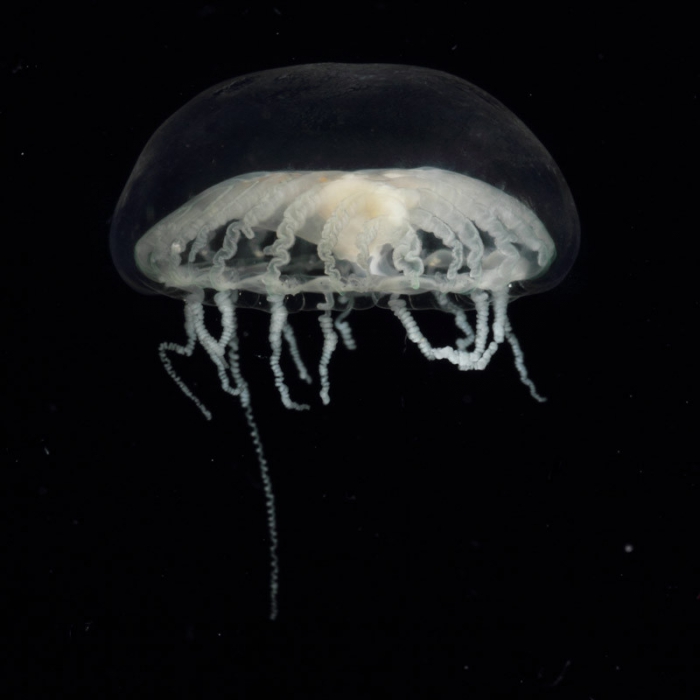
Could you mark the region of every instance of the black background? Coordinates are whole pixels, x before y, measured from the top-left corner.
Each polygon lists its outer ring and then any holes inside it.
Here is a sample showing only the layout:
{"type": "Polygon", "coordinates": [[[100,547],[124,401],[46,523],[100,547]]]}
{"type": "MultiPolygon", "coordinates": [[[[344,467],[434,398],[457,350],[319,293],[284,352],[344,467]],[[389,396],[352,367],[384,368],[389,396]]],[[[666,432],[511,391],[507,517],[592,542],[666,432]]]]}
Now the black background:
{"type": "MultiPolygon", "coordinates": [[[[697,325],[697,54],[688,19],[663,7],[660,15],[615,18],[589,4],[580,10],[474,13],[470,3],[323,4],[186,3],[157,13],[112,5],[86,12],[47,10],[31,3],[5,20],[1,51],[3,342],[2,440],[3,597],[13,613],[1,642],[15,673],[4,675],[5,697],[61,697],[77,691],[135,697],[162,691],[192,697],[243,697],[269,689],[278,697],[587,698],[696,697],[700,607],[697,325]],[[139,153],[154,130],[182,104],[215,83],[250,71],[318,61],[385,62],[421,65],[453,73],[486,89],[524,120],[557,160],[575,196],[582,224],[581,252],[573,270],[556,290],[514,302],[509,311],[532,377],[549,402],[539,406],[519,382],[506,347],[484,372],[466,373],[424,360],[390,312],[376,308],[351,317],[358,349],[333,356],[329,408],[290,380],[296,395],[314,402],[312,411],[294,415],[281,406],[269,371],[266,314],[241,312],[243,362],[274,482],[280,535],[280,617],[268,622],[267,534],[257,462],[239,404],[219,391],[216,374],[202,351],[176,367],[215,414],[208,424],[161,370],[156,350],[161,340],[183,340],[181,304],[171,299],[140,296],[124,285],[107,251],[110,216],[139,153]]],[[[292,318],[309,366],[320,355],[321,335],[313,313],[292,318]]],[[[437,343],[449,330],[439,312],[422,312],[420,324],[437,343]]]]}

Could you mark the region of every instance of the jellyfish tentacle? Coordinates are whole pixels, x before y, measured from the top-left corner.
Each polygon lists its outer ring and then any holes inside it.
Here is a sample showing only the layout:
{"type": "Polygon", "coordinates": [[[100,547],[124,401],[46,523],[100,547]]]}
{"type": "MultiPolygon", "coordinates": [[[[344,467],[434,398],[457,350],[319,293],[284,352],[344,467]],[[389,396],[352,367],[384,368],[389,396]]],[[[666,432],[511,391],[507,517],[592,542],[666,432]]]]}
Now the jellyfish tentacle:
{"type": "Polygon", "coordinates": [[[417,323],[407,308],[405,300],[396,295],[392,295],[389,306],[405,328],[409,339],[417,345],[423,355],[429,360],[445,359],[459,367],[460,371],[481,370],[486,368],[499,346],[506,340],[511,346],[520,380],[530,391],[532,397],[541,402],[547,400],[538,393],[534,384],[528,375],[524,362],[524,356],[507,316],[507,293],[503,291],[494,293],[492,299],[494,310],[494,318],[491,328],[493,337],[490,343],[486,345],[489,330],[488,321],[489,295],[481,291],[471,295],[477,312],[476,330],[475,335],[465,317],[448,308],[448,303],[443,298],[441,305],[455,315],[455,321],[460,330],[473,335],[475,348],[471,352],[466,349],[470,344],[459,338],[454,348],[449,346],[434,348],[420,330],[417,323]]]}
{"type": "Polygon", "coordinates": [[[240,368],[240,361],[236,319],[234,305],[236,292],[217,294],[217,304],[229,323],[229,331],[227,340],[228,352],[228,364],[244,414],[256,453],[264,492],[269,541],[270,573],[270,606],[269,619],[274,621],[278,614],[279,568],[278,546],[279,546],[275,499],[270,472],[259,431],[252,409],[249,388],[240,368]]]}
{"type": "Polygon", "coordinates": [[[316,307],[324,313],[319,317],[319,322],[322,330],[324,342],[319,364],[319,372],[321,384],[320,396],[324,405],[330,404],[330,397],[329,392],[330,386],[328,366],[333,353],[338,343],[338,335],[335,331],[333,325],[333,321],[331,313],[334,303],[332,294],[326,294],[326,301],[318,304],[316,307]]]}
{"type": "Polygon", "coordinates": [[[296,410],[307,410],[311,407],[307,404],[296,403],[291,399],[289,389],[286,384],[280,362],[282,347],[282,338],[283,330],[287,322],[288,313],[284,305],[284,298],[280,295],[268,295],[268,301],[270,305],[271,317],[269,329],[269,338],[272,351],[270,362],[276,385],[284,406],[289,409],[296,410]]]}
{"type": "Polygon", "coordinates": [[[197,339],[192,310],[190,304],[186,304],[185,309],[185,328],[187,336],[187,342],[184,346],[173,342],[164,342],[160,344],[158,350],[160,359],[166,372],[180,389],[184,395],[188,397],[197,407],[207,420],[212,420],[212,414],[203,403],[189,388],[176,372],[173,367],[167,352],[174,352],[182,356],[191,357],[195,348],[197,339]]]}
{"type": "Polygon", "coordinates": [[[293,328],[290,323],[285,323],[283,327],[283,335],[289,349],[290,354],[295,365],[300,379],[308,384],[312,384],[312,379],[303,361],[301,355],[293,328]]]}
{"type": "Polygon", "coordinates": [[[339,315],[336,319],[334,324],[346,349],[351,350],[356,350],[356,343],[350,326],[346,319],[353,309],[354,304],[353,303],[352,298],[346,296],[341,298],[346,305],[346,307],[339,315]]]}

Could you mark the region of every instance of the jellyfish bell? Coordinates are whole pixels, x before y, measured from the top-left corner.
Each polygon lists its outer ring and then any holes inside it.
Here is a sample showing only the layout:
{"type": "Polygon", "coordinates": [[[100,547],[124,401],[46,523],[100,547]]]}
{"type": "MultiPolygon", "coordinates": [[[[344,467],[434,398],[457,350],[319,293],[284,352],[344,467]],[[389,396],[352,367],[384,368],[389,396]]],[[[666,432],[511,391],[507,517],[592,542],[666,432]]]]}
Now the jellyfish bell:
{"type": "Polygon", "coordinates": [[[379,306],[390,309],[426,359],[448,361],[461,370],[483,370],[504,340],[511,346],[519,376],[535,399],[544,401],[527,375],[522,352],[508,320],[507,304],[517,297],[551,289],[566,275],[578,251],[579,223],[571,193],[553,158],[520,120],[490,95],[457,77],[429,69],[394,65],[313,64],[266,71],[228,80],[200,94],[170,117],[152,136],[138,160],[118,203],[111,230],[111,252],[121,276],[138,291],[168,295],[185,301],[187,343],[162,343],[159,353],[167,372],[207,417],[210,413],[174,371],[171,354],[190,355],[199,343],[217,368],[222,389],[240,398],[257,451],[266,492],[272,559],[271,617],[276,616],[277,540],[272,489],[247,385],[240,368],[236,308],[264,309],[270,313],[271,371],[285,407],[301,410],[309,407],[294,400],[279,362],[285,344],[303,381],[312,382],[289,322],[289,312],[308,308],[318,312],[323,345],[318,367],[321,400],[330,402],[329,362],[338,342],[355,347],[347,317],[351,310],[379,306]],[[436,348],[422,332],[414,309],[440,309],[455,327],[455,344],[436,348]],[[217,338],[207,330],[204,308],[215,305],[222,320],[217,338]]]}

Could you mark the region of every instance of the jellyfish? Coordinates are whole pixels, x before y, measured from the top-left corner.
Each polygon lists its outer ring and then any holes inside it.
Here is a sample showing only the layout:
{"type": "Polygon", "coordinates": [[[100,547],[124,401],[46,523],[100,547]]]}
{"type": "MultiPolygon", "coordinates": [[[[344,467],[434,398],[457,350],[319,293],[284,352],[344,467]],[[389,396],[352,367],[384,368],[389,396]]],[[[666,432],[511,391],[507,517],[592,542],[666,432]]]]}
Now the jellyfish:
{"type": "Polygon", "coordinates": [[[317,312],[323,344],[316,371],[322,404],[331,402],[329,363],[339,342],[354,349],[349,312],[376,306],[387,310],[425,358],[449,362],[461,371],[484,370],[501,345],[509,344],[519,378],[536,401],[544,401],[527,373],[523,353],[508,318],[507,305],[518,297],[550,290],[567,274],[578,252],[579,222],[571,193],[555,161],[527,127],[495,98],[459,77],[426,68],[399,65],[326,63],[274,69],[234,78],[204,91],[171,116],[154,134],[140,155],[118,203],[110,232],[112,257],[123,279],[140,293],[165,295],[185,301],[185,343],[163,342],[158,350],[165,370],[207,419],[212,415],[174,369],[172,355],[191,356],[200,345],[216,369],[222,389],[239,399],[256,452],[266,499],[270,568],[270,619],[277,618],[279,581],[278,538],[273,487],[248,384],[241,369],[238,327],[240,310],[255,309],[269,313],[270,368],[283,405],[291,410],[306,411],[310,405],[296,401],[281,365],[282,352],[289,352],[301,381],[313,382],[294,334],[290,315],[303,309],[317,312]],[[435,347],[421,330],[418,316],[426,310],[440,311],[454,328],[455,344],[435,347]],[[205,308],[214,307],[220,318],[217,334],[208,329],[205,308]]]}

